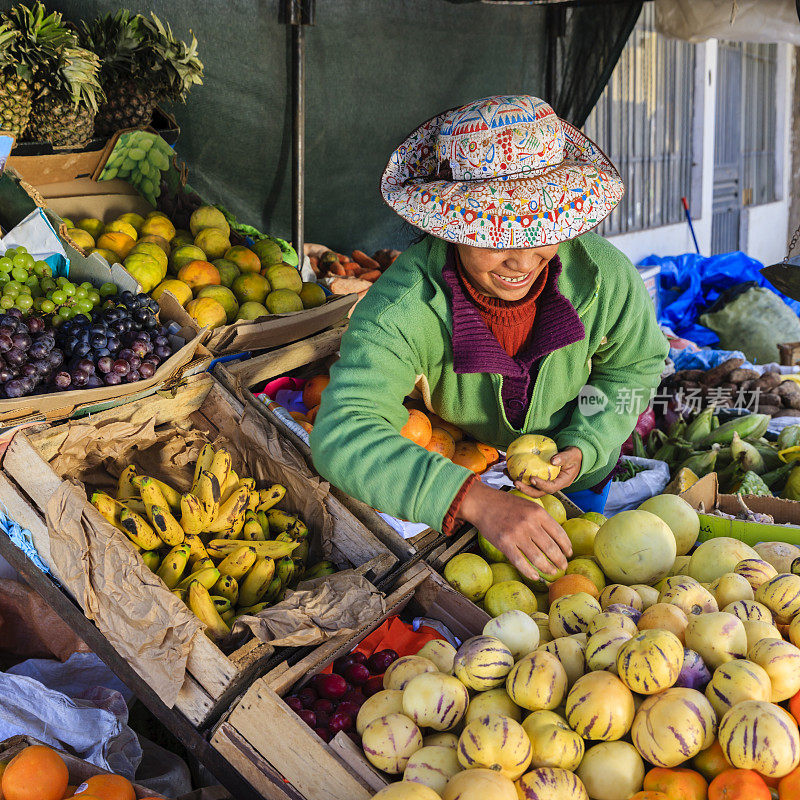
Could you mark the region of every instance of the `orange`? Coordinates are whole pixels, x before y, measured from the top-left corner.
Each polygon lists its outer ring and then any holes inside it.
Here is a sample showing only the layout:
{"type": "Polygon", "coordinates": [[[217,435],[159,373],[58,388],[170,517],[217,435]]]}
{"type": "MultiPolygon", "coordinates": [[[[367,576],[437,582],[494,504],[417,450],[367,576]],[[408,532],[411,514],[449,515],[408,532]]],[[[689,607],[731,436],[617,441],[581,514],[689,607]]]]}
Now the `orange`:
{"type": "Polygon", "coordinates": [[[498,450],[490,445],[476,441],[476,447],[485,457],[488,465],[490,466],[499,461],[499,455],[498,450]]]}
{"type": "Polygon", "coordinates": [[[258,273],[262,270],[260,259],[253,251],[246,247],[242,246],[234,246],[225,252],[223,258],[236,264],[242,273],[258,273]]]}
{"type": "Polygon", "coordinates": [[[308,421],[306,415],[300,412],[296,411],[290,411],[289,414],[294,420],[299,422],[304,421],[308,421]]]}
{"type": "Polygon", "coordinates": [[[788,710],[795,720],[800,724],[800,691],[788,700],[788,710]]]}
{"type": "Polygon", "coordinates": [[[141,243],[152,243],[157,245],[169,257],[171,250],[171,246],[169,242],[161,236],[153,234],[147,234],[140,236],[138,241],[141,243]]]}
{"type": "Polygon", "coordinates": [[[313,425],[307,421],[303,421],[299,422],[300,427],[301,427],[309,433],[313,430],[313,425]]]}
{"type": "Polygon", "coordinates": [[[464,434],[462,430],[453,424],[443,419],[436,414],[430,413],[429,416],[433,427],[441,428],[450,434],[456,444],[464,438],[464,434]]]}
{"type": "Polygon", "coordinates": [[[646,790],[635,793],[630,798],[630,800],[672,800],[669,796],[660,791],[646,790]]]}
{"type": "Polygon", "coordinates": [[[777,788],[779,800],[795,800],[800,797],[800,767],[797,767],[790,773],[779,780],[777,788]]]}
{"type": "Polygon", "coordinates": [[[103,233],[96,241],[96,247],[102,249],[107,249],[113,252],[122,259],[126,258],[130,251],[136,244],[136,240],[124,233],[116,231],[103,233]]]}
{"type": "Polygon", "coordinates": [[[43,745],[34,745],[26,748],[11,760],[3,773],[1,783],[4,800],[62,800],[69,782],[69,778],[67,766],[59,754],[51,748],[43,745]]]}
{"type": "Polygon", "coordinates": [[[485,456],[480,451],[474,442],[462,441],[456,444],[455,451],[452,460],[454,463],[467,468],[478,474],[484,472],[488,466],[485,456]]]}
{"type": "Polygon", "coordinates": [[[256,273],[243,273],[235,277],[230,288],[236,298],[240,303],[251,302],[263,303],[270,291],[270,285],[267,279],[256,273]]]}
{"type": "Polygon", "coordinates": [[[720,773],[711,783],[708,790],[708,800],[772,800],[769,788],[759,774],[753,770],[731,768],[720,773]]]}
{"type": "Polygon", "coordinates": [[[113,774],[99,774],[91,777],[78,787],[76,797],[81,798],[88,796],[96,797],[100,800],[136,800],[135,791],[131,782],[121,776],[113,774]]]}
{"type": "Polygon", "coordinates": [[[451,435],[443,429],[438,427],[433,427],[431,437],[425,448],[432,452],[436,452],[450,460],[455,453],[456,445],[451,435]]]}
{"type": "Polygon", "coordinates": [[[317,414],[319,410],[319,405],[316,405],[309,410],[306,416],[308,421],[313,424],[315,421],[317,414]]]}
{"type": "Polygon", "coordinates": [[[106,225],[103,232],[121,232],[126,234],[135,240],[138,238],[138,232],[132,225],[124,221],[116,220],[106,225]]]}
{"type": "Polygon", "coordinates": [[[713,744],[707,749],[702,751],[693,758],[692,765],[707,781],[711,781],[722,772],[730,768],[730,764],[725,758],[722,748],[718,740],[715,740],[713,744]]]}
{"type": "Polygon", "coordinates": [[[670,800],[706,800],[708,787],[706,781],[700,773],[693,770],[682,768],[667,769],[663,768],[653,768],[646,774],[643,784],[645,790],[659,791],[665,793],[670,800]]]}
{"type": "Polygon", "coordinates": [[[410,409],[408,420],[405,425],[401,428],[400,434],[415,443],[425,448],[432,437],[432,426],[430,421],[426,414],[416,409],[410,409]]]}
{"type": "Polygon", "coordinates": [[[595,598],[599,598],[599,591],[593,582],[587,577],[581,574],[575,573],[564,575],[551,583],[548,591],[549,601],[551,604],[560,597],[575,594],[581,592],[585,592],[595,598]]]}
{"type": "Polygon", "coordinates": [[[308,379],[304,385],[302,398],[305,405],[309,410],[320,404],[322,391],[326,388],[330,381],[329,375],[317,375],[308,379]]]}
{"type": "Polygon", "coordinates": [[[187,312],[201,328],[206,327],[214,329],[226,324],[226,313],[224,307],[217,301],[211,298],[206,297],[204,298],[197,298],[189,302],[185,307],[187,312]]]}
{"type": "Polygon", "coordinates": [[[207,261],[199,260],[195,260],[188,263],[181,268],[178,273],[177,278],[183,281],[195,292],[210,285],[220,285],[220,277],[219,272],[215,266],[207,261]]]}
{"type": "Polygon", "coordinates": [[[140,235],[155,235],[159,236],[168,242],[174,238],[176,232],[175,228],[168,218],[162,215],[151,215],[141,224],[140,231],[140,235]]]}
{"type": "Polygon", "coordinates": [[[192,292],[188,285],[182,281],[175,279],[168,279],[163,281],[151,291],[151,297],[157,301],[164,292],[169,292],[174,295],[181,305],[184,306],[193,298],[192,292]]]}

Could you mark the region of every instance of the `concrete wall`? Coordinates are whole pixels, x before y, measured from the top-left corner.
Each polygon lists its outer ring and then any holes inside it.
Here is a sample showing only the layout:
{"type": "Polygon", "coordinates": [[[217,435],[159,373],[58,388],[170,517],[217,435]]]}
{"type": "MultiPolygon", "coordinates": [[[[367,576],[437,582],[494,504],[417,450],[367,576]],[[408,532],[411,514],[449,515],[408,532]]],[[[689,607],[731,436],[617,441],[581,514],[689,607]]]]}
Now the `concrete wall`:
{"type": "MultiPolygon", "coordinates": [[[[767,264],[779,261],[784,257],[789,236],[789,214],[792,174],[792,128],[796,117],[792,110],[795,91],[795,47],[782,43],[778,47],[778,66],[776,80],[776,181],[776,201],[768,204],[745,207],[741,214],[740,243],[742,251],[767,264]]],[[[711,40],[698,46],[695,83],[695,110],[694,155],[690,204],[695,231],[701,254],[710,255],[713,185],[714,145],[716,109],[717,41],[711,40]]],[[[614,236],[609,239],[635,263],[650,255],[675,255],[695,250],[687,223],[677,224],[614,236]]],[[[800,207],[796,213],[800,222],[800,207]]]]}

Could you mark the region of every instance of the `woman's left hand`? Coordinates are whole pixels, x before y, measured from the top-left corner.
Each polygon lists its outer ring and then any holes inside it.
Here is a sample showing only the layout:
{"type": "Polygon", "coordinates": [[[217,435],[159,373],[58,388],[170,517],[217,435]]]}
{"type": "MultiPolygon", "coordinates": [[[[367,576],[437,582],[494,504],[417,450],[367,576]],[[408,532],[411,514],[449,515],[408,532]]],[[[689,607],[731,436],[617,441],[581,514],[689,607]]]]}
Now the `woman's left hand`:
{"type": "Polygon", "coordinates": [[[559,473],[555,479],[551,481],[533,478],[531,484],[525,484],[519,481],[515,482],[515,488],[528,496],[536,498],[562,490],[571,485],[579,475],[582,462],[582,452],[578,447],[570,446],[559,452],[552,458],[550,463],[561,467],[559,473]]]}

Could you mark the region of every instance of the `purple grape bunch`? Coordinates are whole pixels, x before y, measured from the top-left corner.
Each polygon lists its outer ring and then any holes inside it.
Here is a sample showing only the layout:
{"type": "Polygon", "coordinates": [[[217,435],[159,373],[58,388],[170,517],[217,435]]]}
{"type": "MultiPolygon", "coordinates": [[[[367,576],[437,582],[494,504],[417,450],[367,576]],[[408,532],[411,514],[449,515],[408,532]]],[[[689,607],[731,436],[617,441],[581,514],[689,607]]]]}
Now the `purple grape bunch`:
{"type": "Polygon", "coordinates": [[[55,388],[62,390],[113,386],[151,378],[160,364],[172,355],[167,329],[156,319],[159,308],[157,302],[144,293],[135,295],[127,290],[106,303],[102,309],[95,309],[89,317],[81,315],[63,323],[57,329],[56,340],[68,361],[54,379],[55,388]]]}
{"type": "Polygon", "coordinates": [[[34,393],[39,387],[48,385],[64,361],[64,354],[56,345],[56,335],[48,327],[45,319],[37,315],[30,315],[24,319],[21,309],[11,308],[0,315],[0,397],[14,399],[34,393]]]}

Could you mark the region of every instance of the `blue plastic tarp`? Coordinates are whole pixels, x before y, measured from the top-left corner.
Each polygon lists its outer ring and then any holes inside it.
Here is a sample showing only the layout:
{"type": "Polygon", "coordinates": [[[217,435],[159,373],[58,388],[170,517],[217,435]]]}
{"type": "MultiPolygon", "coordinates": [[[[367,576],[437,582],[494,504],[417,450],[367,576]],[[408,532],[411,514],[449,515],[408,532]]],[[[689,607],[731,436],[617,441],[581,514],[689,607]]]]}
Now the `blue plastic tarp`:
{"type": "Polygon", "coordinates": [[[661,266],[659,285],[659,322],[671,328],[677,335],[690,340],[701,346],[713,345],[719,341],[718,335],[708,328],[697,323],[697,318],[713,304],[724,291],[742,283],[752,282],[769,289],[781,297],[796,314],[800,315],[800,302],[792,300],[781,293],[760,274],[763,264],[739,251],[708,257],[704,257],[693,253],[664,257],[652,255],[644,259],[638,266],[661,266]]]}

